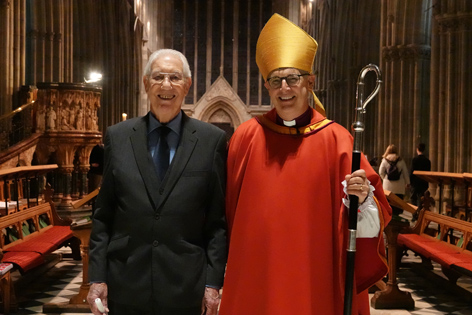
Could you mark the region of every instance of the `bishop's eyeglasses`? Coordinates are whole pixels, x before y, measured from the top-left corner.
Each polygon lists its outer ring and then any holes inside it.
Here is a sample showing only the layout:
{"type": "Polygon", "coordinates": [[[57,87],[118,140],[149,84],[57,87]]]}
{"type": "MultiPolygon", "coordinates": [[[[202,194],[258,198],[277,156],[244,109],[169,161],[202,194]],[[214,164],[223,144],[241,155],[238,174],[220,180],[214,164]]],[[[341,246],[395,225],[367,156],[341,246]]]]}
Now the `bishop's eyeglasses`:
{"type": "Polygon", "coordinates": [[[291,74],[289,75],[284,77],[280,77],[276,76],[266,79],[272,89],[277,89],[281,87],[283,79],[284,80],[285,80],[288,86],[292,87],[298,85],[300,81],[300,77],[310,74],[291,74]]]}

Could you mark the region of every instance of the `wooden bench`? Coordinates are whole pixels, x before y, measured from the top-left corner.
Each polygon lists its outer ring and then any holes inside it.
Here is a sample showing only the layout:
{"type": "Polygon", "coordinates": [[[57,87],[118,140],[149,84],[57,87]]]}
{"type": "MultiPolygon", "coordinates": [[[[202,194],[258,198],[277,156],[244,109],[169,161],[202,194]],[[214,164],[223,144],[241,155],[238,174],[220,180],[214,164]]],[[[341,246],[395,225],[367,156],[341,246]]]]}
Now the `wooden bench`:
{"type": "Polygon", "coordinates": [[[444,279],[445,284],[452,284],[448,286],[460,294],[464,293],[455,284],[460,275],[472,276],[472,255],[471,251],[472,223],[430,212],[431,200],[429,190],[422,198],[422,204],[420,208],[405,202],[387,190],[383,190],[390,204],[398,207],[417,216],[417,221],[414,227],[410,227],[409,221],[398,218],[393,218],[385,229],[387,238],[389,273],[388,281],[385,289],[376,292],[371,300],[371,306],[376,309],[404,309],[411,310],[415,308],[415,303],[410,293],[399,288],[396,276],[398,267],[400,263],[402,255],[408,248],[420,255],[423,263],[428,269],[432,269],[431,261],[436,261],[441,265],[443,273],[451,280],[444,279]]]}
{"type": "Polygon", "coordinates": [[[443,274],[454,284],[461,275],[472,276],[472,223],[462,220],[431,212],[426,209],[420,210],[418,221],[408,234],[405,233],[399,234],[397,239],[398,249],[408,248],[421,256],[423,264],[427,265],[431,265],[431,260],[440,263],[443,274]]]}
{"type": "MultiPolygon", "coordinates": [[[[64,220],[57,215],[55,207],[52,201],[52,191],[49,186],[45,192],[45,203],[8,215],[0,217],[0,244],[2,257],[1,263],[10,263],[23,274],[34,268],[46,263],[45,257],[57,249],[63,246],[67,246],[71,247],[73,257],[80,257],[79,242],[74,236],[70,228],[71,220],[64,220]],[[4,231],[9,231],[6,235],[4,231]]],[[[2,292],[6,291],[6,287],[2,287],[2,292]]],[[[13,292],[11,284],[9,292],[13,292]]]]}

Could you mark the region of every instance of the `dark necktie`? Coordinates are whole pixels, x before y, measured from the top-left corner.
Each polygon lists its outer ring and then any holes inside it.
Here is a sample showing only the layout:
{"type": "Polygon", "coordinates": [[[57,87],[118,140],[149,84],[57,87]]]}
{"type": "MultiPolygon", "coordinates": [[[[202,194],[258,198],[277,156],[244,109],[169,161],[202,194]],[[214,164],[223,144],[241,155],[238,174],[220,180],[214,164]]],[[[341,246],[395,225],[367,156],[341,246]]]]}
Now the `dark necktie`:
{"type": "Polygon", "coordinates": [[[156,165],[159,178],[163,180],[167,171],[169,165],[170,151],[169,146],[167,140],[167,136],[171,130],[163,124],[157,129],[159,133],[159,140],[157,154],[154,155],[154,164],[156,165]]]}

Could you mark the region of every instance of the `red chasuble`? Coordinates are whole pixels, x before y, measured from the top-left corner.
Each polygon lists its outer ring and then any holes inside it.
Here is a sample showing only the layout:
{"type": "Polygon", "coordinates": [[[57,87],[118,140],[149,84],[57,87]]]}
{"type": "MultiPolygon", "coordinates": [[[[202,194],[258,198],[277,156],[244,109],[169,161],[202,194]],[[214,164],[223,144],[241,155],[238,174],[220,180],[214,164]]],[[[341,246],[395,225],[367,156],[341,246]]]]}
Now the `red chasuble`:
{"type": "MultiPolygon", "coordinates": [[[[342,182],[346,174],[351,174],[352,136],[345,128],[323,117],[313,110],[311,124],[302,128],[283,127],[275,124],[276,112],[272,111],[263,116],[249,120],[240,126],[231,139],[228,158],[227,213],[230,241],[229,255],[220,311],[219,315],[271,315],[288,314],[305,315],[318,314],[337,315],[343,313],[344,280],[347,240],[348,212],[341,200],[344,196],[342,182]]],[[[384,276],[387,271],[382,233],[391,216],[391,210],[383,192],[380,179],[363,156],[361,165],[375,189],[375,196],[379,209],[381,225],[380,237],[358,239],[356,257],[355,292],[365,291],[358,295],[354,293],[353,314],[369,314],[369,308],[366,289],[384,276]]]]}

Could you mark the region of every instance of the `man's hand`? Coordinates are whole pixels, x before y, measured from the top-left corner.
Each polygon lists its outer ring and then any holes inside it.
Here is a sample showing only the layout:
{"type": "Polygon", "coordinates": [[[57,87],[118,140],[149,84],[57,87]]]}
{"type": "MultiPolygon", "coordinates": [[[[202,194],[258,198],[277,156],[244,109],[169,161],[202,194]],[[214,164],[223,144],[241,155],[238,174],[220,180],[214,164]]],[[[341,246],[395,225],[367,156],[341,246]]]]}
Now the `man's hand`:
{"type": "Polygon", "coordinates": [[[202,304],[202,313],[200,314],[211,315],[217,315],[218,309],[219,304],[221,299],[218,290],[213,288],[207,287],[206,286],[202,304]]]}
{"type": "Polygon", "coordinates": [[[356,195],[359,200],[359,204],[362,204],[368,195],[370,190],[365,171],[362,168],[349,175],[345,175],[346,185],[347,185],[346,190],[349,195],[356,195]]]}
{"type": "Polygon", "coordinates": [[[109,312],[107,300],[108,291],[107,284],[105,283],[92,283],[90,287],[89,292],[87,298],[87,300],[90,306],[91,310],[94,315],[99,315],[106,314],[109,312]],[[105,308],[106,313],[101,313],[98,309],[96,304],[95,301],[96,298],[100,298],[105,308]]]}

